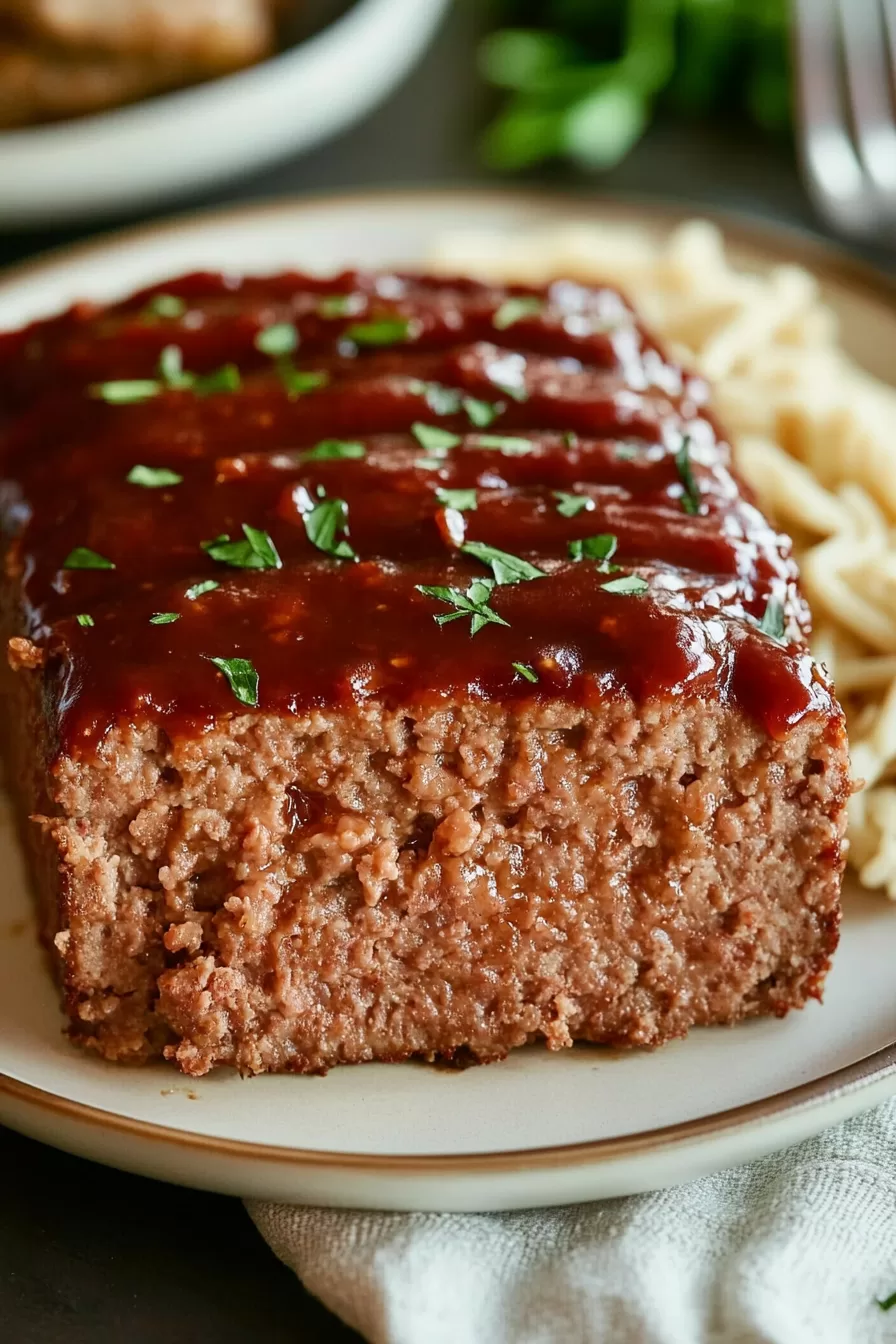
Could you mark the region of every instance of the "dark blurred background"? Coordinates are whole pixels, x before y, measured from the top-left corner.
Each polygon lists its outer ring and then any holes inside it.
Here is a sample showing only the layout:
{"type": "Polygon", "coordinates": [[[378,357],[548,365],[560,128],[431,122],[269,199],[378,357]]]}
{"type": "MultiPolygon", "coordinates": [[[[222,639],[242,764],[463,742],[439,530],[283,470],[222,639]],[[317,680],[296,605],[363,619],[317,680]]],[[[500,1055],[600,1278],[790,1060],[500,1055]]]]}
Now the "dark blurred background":
{"type": "MultiPolygon", "coordinates": [[[[427,54],[404,84],[358,126],[308,153],[177,205],[184,209],[367,187],[477,185],[535,186],[594,194],[655,195],[719,209],[745,212],[822,231],[801,183],[791,133],[787,61],[787,0],[692,0],[687,9],[704,16],[692,22],[679,51],[690,54],[668,71],[661,3],[639,6],[637,0],[456,0],[427,54]],[[639,8],[653,15],[643,34],[629,31],[639,8]],[[518,41],[533,22],[542,24],[542,41],[518,41]],[[612,58],[630,45],[629,60],[612,58]]],[[[110,227],[154,218],[151,210],[97,224],[0,233],[0,264],[7,264],[110,227]]]]}
{"type": "MultiPolygon", "coordinates": [[[[742,46],[732,51],[729,32],[702,30],[692,66],[673,80],[664,68],[663,31],[646,34],[634,68],[593,69],[618,38],[622,4],[612,0],[512,0],[494,6],[479,0],[456,0],[426,57],[398,90],[360,125],[312,152],[184,204],[184,209],[367,187],[503,184],[612,195],[652,195],[819,229],[798,174],[789,121],[781,0],[748,0],[704,6],[707,11],[766,13],[748,61],[742,46]],[[524,27],[550,9],[558,21],[555,35],[540,42],[492,39],[482,52],[482,37],[502,24],[524,27]],[[595,29],[591,45],[575,41],[581,18],[606,17],[607,29],[595,29]],[[500,88],[481,77],[482,64],[500,88]]],[[[3,1193],[0,1202],[0,1338],[7,1344],[233,1344],[239,1341],[345,1341],[356,1338],[313,1301],[263,1244],[237,1201],[167,1187],[87,1164],[0,1130],[3,1193]]],[[[98,231],[98,225],[0,233],[0,263],[11,263],[98,231]]]]}

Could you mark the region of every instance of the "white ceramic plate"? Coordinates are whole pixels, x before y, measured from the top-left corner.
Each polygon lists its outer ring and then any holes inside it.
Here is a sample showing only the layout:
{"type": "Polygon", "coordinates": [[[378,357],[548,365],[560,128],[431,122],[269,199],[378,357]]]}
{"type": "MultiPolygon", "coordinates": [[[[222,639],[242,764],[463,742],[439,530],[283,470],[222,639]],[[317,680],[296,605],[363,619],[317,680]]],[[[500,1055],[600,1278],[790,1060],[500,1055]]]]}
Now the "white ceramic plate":
{"type": "MultiPolygon", "coordinates": [[[[31,933],[27,895],[9,825],[0,834],[4,881],[0,898],[0,1120],[60,1147],[149,1175],[238,1194],[335,1205],[404,1208],[481,1209],[568,1202],[671,1184],[791,1143],[896,1091],[896,910],[881,899],[849,893],[841,945],[822,1006],[814,1005],[781,1021],[756,1021],[731,1030],[704,1030],[652,1054],[581,1047],[554,1055],[534,1046],[495,1066],[454,1073],[414,1064],[337,1069],[325,1078],[266,1077],[243,1081],[226,1071],[192,1082],[162,1066],[127,1070],[80,1053],[64,1040],[53,991],[31,933]]],[[[315,201],[189,220],[82,248],[18,269],[0,283],[0,329],[46,313],[78,297],[110,298],[195,265],[269,271],[288,265],[324,270],[352,263],[407,265],[425,256],[433,237],[449,228],[510,228],[599,213],[598,208],[546,198],[451,193],[315,201]]],[[[847,343],[870,368],[895,377],[896,304],[889,284],[792,238],[738,232],[744,258],[811,260],[844,319],[847,343]]],[[[666,228],[675,216],[654,210],[647,217],[653,227],[666,228]]]]}
{"type": "Polygon", "coordinates": [[[0,227],[25,227],[158,204],[311,146],[362,117],[403,77],[429,40],[450,0],[358,0],[346,14],[312,37],[245,71],[110,111],[50,125],[0,133],[0,227]]]}

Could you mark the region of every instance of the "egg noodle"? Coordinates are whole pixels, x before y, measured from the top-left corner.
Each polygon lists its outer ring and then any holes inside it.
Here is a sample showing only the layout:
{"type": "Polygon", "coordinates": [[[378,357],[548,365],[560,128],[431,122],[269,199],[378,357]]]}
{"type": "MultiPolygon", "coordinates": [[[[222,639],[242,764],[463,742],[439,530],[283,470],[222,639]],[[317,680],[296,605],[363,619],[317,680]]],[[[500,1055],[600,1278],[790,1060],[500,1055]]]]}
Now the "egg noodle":
{"type": "Polygon", "coordinates": [[[867,784],[850,802],[850,860],[862,884],[896,898],[896,390],[861,371],[838,345],[836,316],[821,300],[817,283],[806,270],[783,264],[759,273],[736,268],[727,258],[722,234],[714,225],[695,219],[663,238],[628,224],[574,225],[537,234],[505,235],[455,234],[440,240],[431,259],[434,269],[537,284],[556,277],[618,284],[665,343],[672,357],[703,373],[714,385],[714,406],[732,440],[739,469],[756,491],[762,505],[792,536],[814,618],[813,654],[829,668],[848,717],[853,774],[867,784]]]}

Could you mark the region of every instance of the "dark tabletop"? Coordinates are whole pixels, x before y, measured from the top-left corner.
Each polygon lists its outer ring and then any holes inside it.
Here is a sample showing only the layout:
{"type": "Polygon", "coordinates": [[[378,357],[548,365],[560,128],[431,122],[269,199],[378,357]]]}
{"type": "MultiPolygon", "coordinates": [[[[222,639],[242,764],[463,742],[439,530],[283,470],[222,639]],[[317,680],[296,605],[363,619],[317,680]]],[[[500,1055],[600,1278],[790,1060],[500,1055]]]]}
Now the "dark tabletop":
{"type": "MultiPolygon", "coordinates": [[[[72,1158],[0,1129],[0,1159],[5,1181],[0,1206],[0,1339],[6,1344],[230,1344],[247,1341],[345,1344],[359,1338],[318,1305],[267,1249],[238,1201],[159,1184],[72,1158]]],[[[487,109],[487,97],[474,78],[472,56],[481,9],[477,0],[459,0],[432,50],[414,73],[383,107],[338,140],[195,203],[205,205],[366,186],[475,184],[486,179],[475,158],[475,138],[487,109]]],[[[651,194],[815,227],[792,157],[785,147],[771,149],[748,134],[677,125],[656,127],[625,163],[597,183],[575,182],[557,172],[541,179],[541,184],[609,194],[651,194]]],[[[0,265],[87,235],[87,229],[0,234],[0,265]]]]}

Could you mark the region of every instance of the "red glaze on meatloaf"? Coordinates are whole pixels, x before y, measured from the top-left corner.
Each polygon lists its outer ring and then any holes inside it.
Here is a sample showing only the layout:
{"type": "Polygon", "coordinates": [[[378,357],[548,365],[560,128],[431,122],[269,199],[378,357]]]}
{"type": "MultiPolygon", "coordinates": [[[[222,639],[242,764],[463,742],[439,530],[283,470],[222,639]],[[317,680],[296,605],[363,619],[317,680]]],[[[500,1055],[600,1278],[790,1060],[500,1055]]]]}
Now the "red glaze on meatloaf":
{"type": "Polygon", "coordinates": [[[533,1038],[654,1045],[699,1025],[788,1010],[819,994],[837,936],[848,776],[843,714],[806,648],[808,620],[788,542],[768,525],[735,475],[703,382],[670,363],[617,291],[558,281],[544,291],[423,277],[347,273],[334,279],[185,277],[108,309],[82,304],[61,317],[0,338],[0,464],[7,549],[4,609],[12,667],[8,736],[48,942],[57,963],[73,1037],[113,1060],[163,1055],[194,1075],[226,1062],[246,1072],[322,1070],[338,1062],[418,1056],[492,1059],[533,1038]]]}

